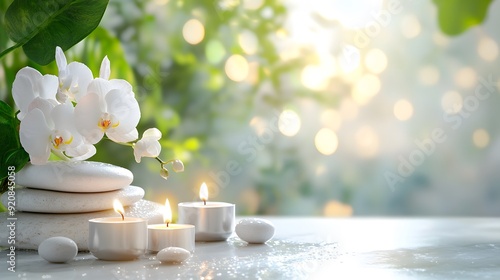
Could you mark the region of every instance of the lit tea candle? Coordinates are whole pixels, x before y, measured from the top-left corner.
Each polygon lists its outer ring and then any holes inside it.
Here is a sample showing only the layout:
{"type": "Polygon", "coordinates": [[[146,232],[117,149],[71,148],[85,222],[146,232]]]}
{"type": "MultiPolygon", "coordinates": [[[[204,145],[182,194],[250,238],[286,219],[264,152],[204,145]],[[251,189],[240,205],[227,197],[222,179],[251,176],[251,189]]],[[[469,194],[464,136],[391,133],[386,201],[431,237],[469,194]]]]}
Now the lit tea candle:
{"type": "Polygon", "coordinates": [[[117,200],[114,201],[114,209],[121,217],[112,217],[98,218],[89,220],[89,250],[97,259],[117,261],[134,259],[144,254],[147,247],[147,220],[139,218],[125,217],[125,212],[120,202],[117,200]]]}
{"type": "Polygon", "coordinates": [[[207,186],[204,182],[201,186],[199,195],[202,201],[198,202],[186,202],[178,204],[179,218],[179,223],[195,225],[195,241],[224,241],[231,235],[235,227],[235,205],[230,203],[220,202],[214,202],[208,201],[208,190],[207,186]]]}
{"type": "Polygon", "coordinates": [[[168,198],[166,199],[163,216],[165,224],[156,224],[148,226],[148,251],[158,252],[167,247],[178,247],[183,248],[193,253],[195,248],[195,228],[193,225],[181,224],[172,224],[172,213],[168,198]]]}

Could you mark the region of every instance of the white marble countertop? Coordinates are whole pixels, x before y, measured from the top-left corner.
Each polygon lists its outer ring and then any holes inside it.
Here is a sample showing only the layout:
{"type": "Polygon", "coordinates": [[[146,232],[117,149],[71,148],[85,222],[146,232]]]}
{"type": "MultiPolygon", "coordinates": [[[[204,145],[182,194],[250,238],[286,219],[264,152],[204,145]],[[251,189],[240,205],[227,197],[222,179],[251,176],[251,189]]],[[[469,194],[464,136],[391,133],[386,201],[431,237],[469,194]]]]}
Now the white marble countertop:
{"type": "Polygon", "coordinates": [[[342,219],[265,217],[274,223],[276,231],[274,238],[263,245],[247,245],[234,235],[226,242],[197,243],[195,252],[192,257],[182,264],[168,265],[160,263],[153,254],[148,254],[135,261],[120,262],[100,261],[88,253],[80,252],[72,262],[64,264],[51,264],[39,257],[36,251],[18,251],[16,257],[16,272],[7,271],[7,251],[0,251],[0,279],[184,279],[500,279],[500,219],[492,218],[350,218],[342,219]]]}

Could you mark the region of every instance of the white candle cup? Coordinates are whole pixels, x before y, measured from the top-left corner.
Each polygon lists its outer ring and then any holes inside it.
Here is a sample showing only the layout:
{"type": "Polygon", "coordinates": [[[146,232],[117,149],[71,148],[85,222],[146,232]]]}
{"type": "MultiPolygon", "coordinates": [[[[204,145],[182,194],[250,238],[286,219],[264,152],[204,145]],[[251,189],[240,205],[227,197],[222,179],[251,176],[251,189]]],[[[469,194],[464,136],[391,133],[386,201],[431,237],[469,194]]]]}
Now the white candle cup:
{"type": "Polygon", "coordinates": [[[153,225],[148,225],[148,250],[154,252],[158,252],[165,248],[170,247],[179,247],[187,250],[194,254],[195,246],[195,228],[193,225],[181,224],[169,224],[168,227],[164,224],[155,224],[153,225]]]}
{"type": "Polygon", "coordinates": [[[195,226],[195,241],[225,241],[233,233],[235,226],[235,205],[233,204],[221,202],[206,202],[205,206],[203,202],[178,203],[178,222],[184,224],[190,224],[195,226]]]}
{"type": "Polygon", "coordinates": [[[123,221],[121,217],[109,217],[105,218],[98,218],[89,220],[89,250],[93,255],[99,259],[104,260],[118,261],[135,259],[146,252],[147,244],[147,223],[146,219],[125,217],[123,221]]]}

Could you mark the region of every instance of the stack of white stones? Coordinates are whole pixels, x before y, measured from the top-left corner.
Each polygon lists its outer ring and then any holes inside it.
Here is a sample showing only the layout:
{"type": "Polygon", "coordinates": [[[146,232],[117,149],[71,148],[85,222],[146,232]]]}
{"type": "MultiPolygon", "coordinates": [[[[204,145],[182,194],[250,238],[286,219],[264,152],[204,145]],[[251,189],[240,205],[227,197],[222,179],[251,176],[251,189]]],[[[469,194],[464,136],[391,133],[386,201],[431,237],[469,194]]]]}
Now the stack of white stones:
{"type": "MultiPolygon", "coordinates": [[[[88,250],[88,220],[93,218],[119,216],[113,209],[113,200],[118,199],[125,208],[125,216],[130,217],[138,217],[147,219],[149,223],[162,223],[163,219],[160,204],[143,200],[144,192],[142,188],[130,185],[133,180],[133,174],[127,169],[109,164],[84,161],[82,162],[50,162],[44,165],[34,165],[28,164],[16,175],[15,216],[9,216],[8,212],[0,213],[0,228],[5,229],[11,221],[6,218],[15,217],[16,234],[15,239],[15,246],[19,249],[37,249],[39,244],[47,238],[55,236],[62,236],[70,238],[76,242],[80,251],[88,250]]],[[[0,230],[0,246],[11,246],[12,244],[7,245],[9,230],[0,230]]],[[[8,205],[8,194],[4,193],[1,198],[3,204],[8,205]]]]}

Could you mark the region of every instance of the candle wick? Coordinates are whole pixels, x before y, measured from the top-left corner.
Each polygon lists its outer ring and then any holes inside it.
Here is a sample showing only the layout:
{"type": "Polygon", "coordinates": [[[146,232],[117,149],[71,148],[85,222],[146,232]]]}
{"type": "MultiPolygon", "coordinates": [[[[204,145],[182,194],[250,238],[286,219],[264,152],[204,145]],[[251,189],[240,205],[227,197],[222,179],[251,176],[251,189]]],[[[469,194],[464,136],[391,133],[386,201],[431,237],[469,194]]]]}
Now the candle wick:
{"type": "Polygon", "coordinates": [[[169,226],[169,222],[167,222],[166,225],[167,228],[169,226]]]}
{"type": "Polygon", "coordinates": [[[123,213],[119,212],[122,218],[122,221],[124,221],[124,217],[123,213]]]}
{"type": "Polygon", "coordinates": [[[205,206],[206,204],[206,200],[203,200],[204,204],[205,206]]]}

